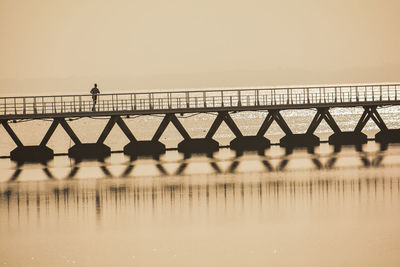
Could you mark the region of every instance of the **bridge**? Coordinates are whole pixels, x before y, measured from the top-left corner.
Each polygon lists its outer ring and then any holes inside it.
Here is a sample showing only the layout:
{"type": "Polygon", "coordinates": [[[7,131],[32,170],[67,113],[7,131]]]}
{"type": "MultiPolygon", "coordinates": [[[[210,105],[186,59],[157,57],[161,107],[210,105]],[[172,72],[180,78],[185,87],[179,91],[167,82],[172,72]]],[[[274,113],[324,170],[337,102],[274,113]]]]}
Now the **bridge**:
{"type": "Polygon", "coordinates": [[[76,159],[95,158],[104,158],[110,155],[110,148],[103,143],[113,127],[117,124],[130,141],[124,148],[124,153],[133,157],[144,155],[159,155],[165,153],[166,147],[159,139],[170,122],[175,126],[184,139],[178,146],[178,151],[185,153],[204,153],[211,154],[219,150],[219,143],[212,137],[224,121],[235,137],[230,143],[230,148],[239,151],[249,150],[262,151],[269,148],[271,143],[265,136],[274,120],[286,135],[280,139],[280,145],[286,147],[314,147],[320,145],[320,140],[314,133],[320,122],[324,119],[334,132],[329,138],[329,143],[336,146],[366,144],[367,136],[361,131],[371,118],[381,130],[375,137],[376,142],[385,143],[400,142],[400,129],[389,129],[379,114],[378,109],[385,106],[400,105],[400,84],[394,83],[370,84],[264,88],[215,90],[148,92],[133,93],[103,94],[98,95],[95,106],[91,95],[64,95],[9,97],[0,97],[0,119],[1,123],[17,147],[10,154],[11,159],[18,161],[46,161],[54,157],[54,151],[46,145],[59,124],[64,129],[75,144],[68,151],[69,156],[76,159]],[[40,143],[34,146],[25,146],[8,122],[18,122],[26,120],[40,120],[51,119],[52,123],[40,143]],[[106,117],[109,121],[95,143],[82,143],[67,121],[71,118],[81,118],[83,117],[106,117]],[[147,140],[137,140],[122,118],[126,117],[151,114],[164,115],[163,119],[153,136],[147,140]],[[212,112],[218,114],[204,138],[192,138],[180,122],[176,114],[193,113],[209,113],[212,112]],[[243,111],[267,111],[267,114],[256,135],[252,136],[244,136],[229,113],[243,111]],[[293,133],[279,111],[291,109],[311,109],[317,109],[306,133],[293,133]],[[364,111],[353,131],[342,131],[330,113],[330,109],[339,108],[362,107],[364,111]]]}

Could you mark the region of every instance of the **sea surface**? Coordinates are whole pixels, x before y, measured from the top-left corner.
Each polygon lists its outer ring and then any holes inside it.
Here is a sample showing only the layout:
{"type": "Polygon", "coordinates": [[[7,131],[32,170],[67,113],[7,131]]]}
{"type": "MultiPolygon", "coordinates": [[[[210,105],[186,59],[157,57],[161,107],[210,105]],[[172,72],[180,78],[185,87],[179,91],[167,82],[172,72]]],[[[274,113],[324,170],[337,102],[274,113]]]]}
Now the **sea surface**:
{"type": "MultiPolygon", "coordinates": [[[[131,159],[120,152],[128,140],[116,126],[105,142],[115,153],[103,161],[90,161],[76,162],[63,155],[73,144],[60,126],[47,144],[59,155],[46,164],[17,164],[6,157],[0,158],[0,265],[7,266],[298,266],[400,266],[400,146],[381,147],[372,140],[361,147],[346,146],[337,151],[325,142],[313,150],[301,149],[290,151],[275,145],[261,154],[248,152],[237,154],[228,148],[222,148],[211,157],[197,155],[187,158],[173,149],[182,139],[176,129],[170,124],[160,140],[170,149],[158,159],[148,158],[131,159]]],[[[25,145],[38,144],[52,121],[28,121],[10,124],[25,145]]],[[[108,120],[99,118],[85,118],[68,122],[83,142],[95,142],[108,120]]],[[[123,118],[139,141],[150,139],[162,118],[157,116],[123,118]]],[[[184,114],[180,120],[192,137],[204,137],[216,114],[184,114]]],[[[266,115],[264,112],[243,112],[231,114],[242,132],[248,135],[256,133],[266,115]]],[[[295,133],[304,133],[316,111],[311,109],[281,112],[295,133]]],[[[356,108],[338,109],[330,111],[342,130],[353,130],[363,110],[356,108]]],[[[400,128],[399,107],[386,107],[378,110],[389,128],[400,128]]],[[[0,156],[7,156],[15,146],[3,128],[0,128],[0,156]]],[[[228,145],[233,135],[224,123],[214,137],[222,145],[228,145]]],[[[278,143],[283,134],[275,122],[266,134],[273,144],[278,143]]],[[[315,132],[324,142],[332,132],[324,121],[315,132]]],[[[363,131],[372,139],[378,130],[371,120],[363,131]]]]}

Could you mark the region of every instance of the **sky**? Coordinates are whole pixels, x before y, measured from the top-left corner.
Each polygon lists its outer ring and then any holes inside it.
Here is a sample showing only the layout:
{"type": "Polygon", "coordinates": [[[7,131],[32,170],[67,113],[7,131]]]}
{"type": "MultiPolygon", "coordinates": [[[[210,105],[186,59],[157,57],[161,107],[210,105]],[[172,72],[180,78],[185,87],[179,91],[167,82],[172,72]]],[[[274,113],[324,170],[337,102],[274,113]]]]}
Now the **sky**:
{"type": "Polygon", "coordinates": [[[169,88],[173,89],[291,85],[396,82],[400,81],[400,30],[400,1],[394,0],[281,0],[277,1],[259,0],[236,1],[232,0],[171,0],[167,1],[103,0],[0,0],[0,95],[35,94],[52,92],[86,93],[96,81],[101,89],[106,92],[169,88]]]}

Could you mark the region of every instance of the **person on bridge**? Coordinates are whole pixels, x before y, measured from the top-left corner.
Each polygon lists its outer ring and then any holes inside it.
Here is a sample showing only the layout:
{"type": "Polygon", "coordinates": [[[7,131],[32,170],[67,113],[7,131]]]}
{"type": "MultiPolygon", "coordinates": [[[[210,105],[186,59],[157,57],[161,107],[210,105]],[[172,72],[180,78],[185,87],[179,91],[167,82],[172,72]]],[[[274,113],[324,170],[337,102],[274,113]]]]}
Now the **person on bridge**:
{"type": "Polygon", "coordinates": [[[98,88],[97,89],[97,85],[95,82],[94,87],[95,88],[92,88],[90,92],[92,95],[93,102],[92,111],[96,111],[96,108],[95,108],[97,101],[97,97],[99,93],[100,95],[100,92],[98,88]]]}

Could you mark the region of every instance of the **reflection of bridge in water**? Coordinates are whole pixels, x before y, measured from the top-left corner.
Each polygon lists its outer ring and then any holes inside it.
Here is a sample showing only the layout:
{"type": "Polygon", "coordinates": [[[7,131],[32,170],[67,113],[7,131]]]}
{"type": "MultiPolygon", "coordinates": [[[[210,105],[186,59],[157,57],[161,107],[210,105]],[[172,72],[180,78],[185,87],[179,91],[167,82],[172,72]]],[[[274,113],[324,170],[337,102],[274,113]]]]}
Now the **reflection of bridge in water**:
{"type": "MultiPolygon", "coordinates": [[[[186,175],[185,171],[190,164],[194,164],[190,160],[186,158],[187,159],[174,162],[157,160],[152,163],[145,163],[150,165],[154,165],[158,171],[158,175],[163,176],[171,176],[186,175]],[[164,165],[178,162],[178,165],[174,171],[169,170],[164,165]]],[[[264,171],[272,172],[287,171],[287,167],[291,160],[299,159],[291,157],[293,155],[293,150],[286,150],[286,155],[278,157],[271,157],[262,155],[258,155],[254,160],[260,161],[265,168],[264,171]]],[[[241,152],[234,158],[226,160],[217,159],[212,157],[204,158],[205,162],[209,164],[214,174],[236,173],[238,168],[241,163],[241,152]],[[221,163],[225,163],[229,163],[227,167],[220,167],[221,163]]],[[[337,161],[341,156],[340,151],[335,151],[327,155],[322,156],[314,153],[314,150],[308,150],[309,157],[304,158],[310,160],[314,169],[322,170],[323,169],[334,169],[337,161]]],[[[359,159],[363,167],[380,167],[385,156],[384,151],[371,152],[367,152],[357,149],[358,151],[355,157],[359,159]]],[[[108,165],[100,161],[98,167],[106,178],[125,178],[138,176],[142,175],[135,175],[134,171],[136,166],[135,161],[130,161],[122,172],[116,174],[111,171],[108,165]]],[[[80,165],[81,162],[76,162],[71,168],[68,174],[62,177],[58,177],[52,173],[51,168],[46,165],[41,168],[44,176],[50,179],[61,179],[68,180],[76,178],[81,168],[85,168],[80,165]]],[[[17,180],[23,172],[23,166],[18,164],[18,167],[10,177],[8,181],[12,182],[17,180]]]]}
{"type": "Polygon", "coordinates": [[[334,133],[329,138],[329,143],[333,145],[362,144],[367,143],[367,136],[362,131],[370,119],[379,127],[380,131],[375,137],[376,141],[383,143],[400,142],[400,129],[389,129],[379,113],[379,108],[386,106],[398,106],[400,102],[400,84],[379,84],[365,85],[316,86],[298,87],[187,91],[133,93],[121,94],[103,94],[99,96],[97,108],[92,111],[91,95],[66,95],[19,97],[8,97],[0,98],[0,122],[17,147],[10,154],[11,159],[19,161],[46,161],[54,158],[54,151],[46,146],[59,124],[65,131],[74,143],[67,153],[71,158],[104,158],[110,156],[111,150],[104,142],[116,124],[130,141],[123,149],[125,154],[133,156],[164,154],[166,150],[165,145],[159,141],[167,126],[172,123],[184,140],[178,144],[178,151],[184,153],[212,153],[218,151],[220,145],[213,138],[223,121],[232,132],[234,137],[230,144],[231,148],[238,151],[243,150],[263,151],[270,147],[270,140],[265,137],[272,123],[276,122],[285,135],[280,139],[280,146],[291,147],[314,147],[320,145],[320,139],[313,133],[324,119],[334,133]],[[53,121],[38,146],[25,146],[9,124],[11,121],[16,123],[26,120],[41,120],[48,119],[53,121]],[[95,143],[83,143],[68,122],[73,118],[96,117],[107,118],[108,122],[95,143]],[[138,140],[124,121],[124,117],[150,115],[162,115],[163,119],[153,136],[149,136],[147,140],[138,140]],[[213,113],[217,116],[203,138],[193,138],[176,115],[184,114],[213,113]],[[267,114],[255,136],[245,136],[231,116],[233,112],[262,111],[267,114]],[[281,112],[281,110],[316,109],[314,116],[305,133],[295,133],[286,122],[281,112]],[[353,131],[342,131],[329,110],[335,108],[349,108],[358,107],[364,110],[353,131]]]}
{"type": "Polygon", "coordinates": [[[0,209],[2,216],[8,217],[10,224],[16,220],[21,223],[49,216],[63,217],[76,216],[81,212],[98,219],[115,216],[117,214],[130,214],[134,216],[146,215],[164,217],[170,213],[182,214],[196,210],[193,216],[215,214],[219,212],[236,213],[250,212],[254,210],[276,208],[292,209],[297,208],[322,208],[347,201],[355,205],[365,201],[365,195],[369,200],[388,201],[399,201],[400,183],[399,178],[351,178],[339,179],[335,177],[320,179],[311,177],[306,179],[272,179],[256,177],[251,179],[245,179],[234,180],[226,177],[222,179],[208,180],[204,183],[194,184],[190,182],[177,184],[165,181],[142,181],[122,180],[118,183],[73,183],[40,185],[34,189],[28,184],[2,185],[0,189],[0,209]]]}

